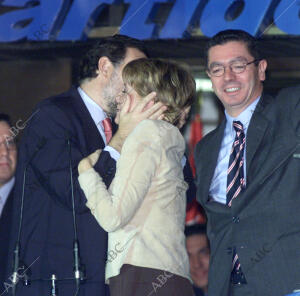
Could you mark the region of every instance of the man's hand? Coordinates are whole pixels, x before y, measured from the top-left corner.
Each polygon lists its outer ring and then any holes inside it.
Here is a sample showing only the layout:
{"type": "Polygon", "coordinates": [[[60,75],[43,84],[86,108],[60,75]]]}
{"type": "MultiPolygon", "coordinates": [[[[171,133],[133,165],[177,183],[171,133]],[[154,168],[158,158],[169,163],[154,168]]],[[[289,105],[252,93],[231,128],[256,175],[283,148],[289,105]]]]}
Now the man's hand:
{"type": "Polygon", "coordinates": [[[113,137],[109,143],[109,145],[115,149],[120,153],[124,142],[127,137],[131,132],[142,120],[147,119],[163,119],[163,115],[164,111],[168,108],[160,102],[154,103],[153,99],[154,99],[157,93],[153,92],[144,97],[131,111],[130,108],[130,102],[131,104],[130,98],[127,99],[120,113],[119,122],[119,127],[117,133],[113,137]]]}
{"type": "Polygon", "coordinates": [[[96,163],[100,155],[101,151],[101,149],[96,150],[96,151],[80,161],[78,167],[78,173],[81,174],[87,170],[93,167],[96,163]]]}

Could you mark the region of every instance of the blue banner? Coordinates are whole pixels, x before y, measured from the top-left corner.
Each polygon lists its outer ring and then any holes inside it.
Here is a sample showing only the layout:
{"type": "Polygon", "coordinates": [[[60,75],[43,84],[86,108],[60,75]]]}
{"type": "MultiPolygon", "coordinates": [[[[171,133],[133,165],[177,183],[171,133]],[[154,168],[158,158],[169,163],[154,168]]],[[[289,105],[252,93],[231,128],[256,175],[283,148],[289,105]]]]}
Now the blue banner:
{"type": "Polygon", "coordinates": [[[128,6],[120,27],[120,33],[141,39],[164,38],[187,38],[194,29],[200,24],[200,28],[205,36],[211,36],[223,29],[242,29],[253,35],[260,36],[266,28],[266,24],[272,20],[280,30],[288,34],[300,35],[299,7],[297,1],[291,0],[122,0],[43,0],[37,1],[13,0],[0,1],[0,8],[10,8],[0,15],[0,42],[10,42],[24,40],[49,40],[68,41],[85,40],[105,6],[115,4],[123,4],[128,6]],[[154,7],[158,10],[161,4],[169,4],[170,11],[163,25],[157,23],[153,14],[154,7]]]}

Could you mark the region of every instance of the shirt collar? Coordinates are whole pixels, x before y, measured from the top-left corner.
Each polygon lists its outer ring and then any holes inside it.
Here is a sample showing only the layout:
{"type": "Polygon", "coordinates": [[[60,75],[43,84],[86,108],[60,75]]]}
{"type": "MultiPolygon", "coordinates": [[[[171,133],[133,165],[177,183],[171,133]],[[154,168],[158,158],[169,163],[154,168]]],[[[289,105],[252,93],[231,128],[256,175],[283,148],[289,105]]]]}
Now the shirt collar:
{"type": "Polygon", "coordinates": [[[246,132],[248,128],[249,124],[255,109],[261,97],[260,95],[256,100],[249,105],[245,110],[236,117],[233,117],[228,114],[226,110],[225,109],[225,114],[227,121],[227,125],[229,126],[230,132],[231,134],[235,135],[236,132],[235,131],[233,127],[233,121],[240,121],[243,125],[244,132],[246,132]]]}
{"type": "Polygon", "coordinates": [[[92,100],[82,89],[83,88],[78,87],[77,89],[80,95],[92,118],[96,125],[102,124],[102,122],[107,116],[106,114],[101,107],[92,100]]]}

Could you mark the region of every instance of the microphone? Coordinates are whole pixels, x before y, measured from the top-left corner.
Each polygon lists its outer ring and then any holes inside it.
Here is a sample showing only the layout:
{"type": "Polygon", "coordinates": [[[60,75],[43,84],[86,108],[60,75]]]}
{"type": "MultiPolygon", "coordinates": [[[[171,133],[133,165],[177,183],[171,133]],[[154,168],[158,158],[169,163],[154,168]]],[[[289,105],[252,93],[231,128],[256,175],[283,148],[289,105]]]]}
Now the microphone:
{"type": "Polygon", "coordinates": [[[14,251],[13,262],[12,284],[12,295],[15,296],[16,290],[16,286],[18,282],[19,278],[18,272],[20,261],[20,241],[22,225],[23,218],[23,214],[24,202],[25,192],[26,178],[27,170],[32,161],[40,150],[44,147],[47,141],[43,136],[38,143],[33,153],[26,164],[25,167],[23,175],[22,195],[21,198],[20,217],[19,224],[17,240],[14,251]]]}
{"type": "Polygon", "coordinates": [[[58,295],[56,282],[57,280],[57,278],[55,274],[52,274],[51,279],[51,296],[56,296],[58,295]]]}
{"type": "Polygon", "coordinates": [[[84,277],[83,266],[81,265],[80,258],[79,245],[77,233],[76,213],[75,212],[75,200],[74,193],[73,178],[72,161],[71,148],[70,137],[67,133],[66,136],[68,147],[69,160],[70,180],[71,189],[72,207],[73,224],[74,234],[73,250],[74,266],[74,279],[75,277],[77,291],[79,290],[80,284],[84,279],[84,277]]]}

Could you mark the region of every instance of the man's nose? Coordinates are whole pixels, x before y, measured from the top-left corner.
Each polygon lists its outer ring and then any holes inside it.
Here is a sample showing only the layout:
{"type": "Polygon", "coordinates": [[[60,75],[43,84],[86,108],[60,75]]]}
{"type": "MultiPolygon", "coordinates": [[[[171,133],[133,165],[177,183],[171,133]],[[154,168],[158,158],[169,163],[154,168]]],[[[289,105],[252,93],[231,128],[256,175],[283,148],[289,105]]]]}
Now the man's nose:
{"type": "Polygon", "coordinates": [[[0,145],[0,153],[1,157],[3,155],[8,155],[9,152],[5,141],[3,142],[1,142],[0,145]]]}
{"type": "Polygon", "coordinates": [[[230,66],[226,66],[224,70],[224,75],[223,73],[224,79],[228,81],[228,80],[232,80],[235,76],[235,74],[232,70],[230,66]]]}
{"type": "Polygon", "coordinates": [[[202,260],[200,258],[194,257],[196,258],[192,258],[191,263],[191,265],[195,267],[196,268],[198,268],[202,266],[203,264],[202,265],[202,260]]]}

